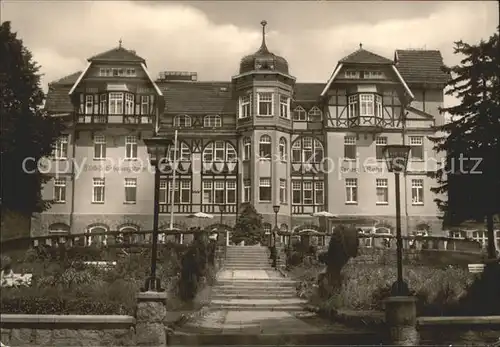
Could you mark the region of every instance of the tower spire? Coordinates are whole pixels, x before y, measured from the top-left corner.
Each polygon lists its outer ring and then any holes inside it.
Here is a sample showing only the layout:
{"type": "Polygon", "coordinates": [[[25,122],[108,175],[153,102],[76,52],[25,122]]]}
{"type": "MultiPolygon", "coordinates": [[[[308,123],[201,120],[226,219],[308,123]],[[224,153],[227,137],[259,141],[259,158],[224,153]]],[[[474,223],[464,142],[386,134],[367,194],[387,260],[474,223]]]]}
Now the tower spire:
{"type": "Polygon", "coordinates": [[[122,40],[120,37],[119,42],[119,48],[122,48],[122,40]]]}
{"type": "Polygon", "coordinates": [[[267,24],[267,22],[266,20],[262,20],[260,24],[262,25],[262,42],[261,46],[259,50],[261,52],[268,52],[268,50],[266,44],[265,37],[266,33],[265,28],[267,24]]]}

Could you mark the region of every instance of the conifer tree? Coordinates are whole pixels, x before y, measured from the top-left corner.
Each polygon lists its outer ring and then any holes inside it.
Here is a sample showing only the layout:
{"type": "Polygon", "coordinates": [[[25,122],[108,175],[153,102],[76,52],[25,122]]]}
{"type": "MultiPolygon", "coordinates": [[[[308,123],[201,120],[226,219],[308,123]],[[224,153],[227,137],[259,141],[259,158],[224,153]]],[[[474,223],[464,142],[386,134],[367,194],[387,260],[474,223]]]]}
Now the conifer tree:
{"type": "Polygon", "coordinates": [[[10,22],[3,22],[0,27],[0,102],[1,132],[1,200],[2,208],[29,215],[34,212],[42,211],[48,207],[47,203],[42,200],[41,193],[42,184],[49,180],[48,176],[38,171],[36,162],[41,158],[51,154],[55,142],[60,135],[62,128],[61,122],[47,115],[43,109],[44,94],[40,86],[40,80],[39,67],[33,59],[30,51],[24,46],[22,41],[11,30],[10,22]],[[28,158],[33,158],[33,160],[24,161],[28,158]]]}
{"type": "Polygon", "coordinates": [[[244,203],[241,207],[240,213],[237,218],[234,231],[231,236],[232,242],[236,244],[240,243],[241,241],[245,241],[245,244],[252,245],[263,241],[263,237],[262,222],[263,218],[261,214],[257,212],[254,206],[248,203],[244,203]]]}
{"type": "Polygon", "coordinates": [[[488,239],[488,255],[490,259],[495,257],[494,219],[500,212],[500,61],[499,34],[495,33],[487,40],[474,45],[468,44],[461,41],[455,42],[454,53],[464,57],[457,66],[443,68],[452,76],[447,85],[446,95],[455,95],[460,101],[459,105],[443,108],[440,112],[445,112],[452,116],[451,121],[437,128],[441,135],[431,138],[437,151],[446,151],[445,164],[429,175],[437,180],[438,186],[432,189],[435,193],[447,195],[447,199],[436,199],[438,206],[444,213],[444,226],[456,226],[467,220],[486,222],[488,239]]]}

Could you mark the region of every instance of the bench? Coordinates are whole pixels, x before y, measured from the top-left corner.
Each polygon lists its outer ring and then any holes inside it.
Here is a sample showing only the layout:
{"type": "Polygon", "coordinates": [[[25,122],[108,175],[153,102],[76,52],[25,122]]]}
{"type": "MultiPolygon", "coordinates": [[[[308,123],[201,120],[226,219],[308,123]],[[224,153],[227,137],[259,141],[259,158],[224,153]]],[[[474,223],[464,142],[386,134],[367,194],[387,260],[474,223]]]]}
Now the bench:
{"type": "Polygon", "coordinates": [[[484,270],[485,264],[468,264],[468,269],[470,273],[482,273],[484,270]]]}
{"type": "Polygon", "coordinates": [[[84,261],[83,264],[89,266],[93,266],[107,270],[108,270],[116,266],[117,262],[115,261],[84,261]]]}

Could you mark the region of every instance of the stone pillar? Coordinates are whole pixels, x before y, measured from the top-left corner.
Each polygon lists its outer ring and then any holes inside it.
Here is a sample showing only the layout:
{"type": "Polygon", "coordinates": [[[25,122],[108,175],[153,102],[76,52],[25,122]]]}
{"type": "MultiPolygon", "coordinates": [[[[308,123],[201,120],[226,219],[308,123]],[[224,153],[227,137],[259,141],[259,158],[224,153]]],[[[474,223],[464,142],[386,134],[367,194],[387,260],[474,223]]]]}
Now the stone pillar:
{"type": "Polygon", "coordinates": [[[396,296],[390,297],[385,301],[385,321],[388,329],[387,340],[387,345],[412,346],[417,346],[419,342],[419,335],[417,330],[416,303],[417,299],[415,297],[405,296],[396,296]]]}
{"type": "Polygon", "coordinates": [[[136,345],[139,346],[160,347],[167,346],[167,339],[165,323],[166,315],[167,317],[166,302],[167,296],[165,292],[157,292],[150,291],[137,294],[137,300],[138,302],[136,316],[136,345]]]}

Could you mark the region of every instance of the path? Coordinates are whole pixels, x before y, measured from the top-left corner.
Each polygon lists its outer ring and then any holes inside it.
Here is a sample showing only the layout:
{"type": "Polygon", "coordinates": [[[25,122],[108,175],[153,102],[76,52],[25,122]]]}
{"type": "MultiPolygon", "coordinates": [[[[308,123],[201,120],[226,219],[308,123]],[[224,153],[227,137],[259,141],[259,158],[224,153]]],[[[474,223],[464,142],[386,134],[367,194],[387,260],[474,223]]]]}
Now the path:
{"type": "Polygon", "coordinates": [[[340,343],[339,336],[351,337],[359,333],[343,326],[326,322],[303,310],[304,301],[296,296],[296,282],[283,277],[280,273],[271,267],[267,248],[260,246],[228,246],[225,267],[217,274],[217,283],[212,290],[212,300],[207,314],[200,318],[186,323],[170,337],[169,345],[213,345],[250,344],[254,345],[299,344],[332,344],[331,331],[335,330],[335,340],[340,343]]]}

